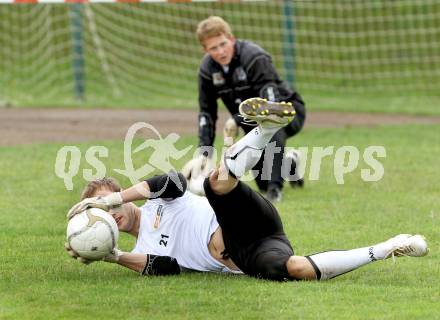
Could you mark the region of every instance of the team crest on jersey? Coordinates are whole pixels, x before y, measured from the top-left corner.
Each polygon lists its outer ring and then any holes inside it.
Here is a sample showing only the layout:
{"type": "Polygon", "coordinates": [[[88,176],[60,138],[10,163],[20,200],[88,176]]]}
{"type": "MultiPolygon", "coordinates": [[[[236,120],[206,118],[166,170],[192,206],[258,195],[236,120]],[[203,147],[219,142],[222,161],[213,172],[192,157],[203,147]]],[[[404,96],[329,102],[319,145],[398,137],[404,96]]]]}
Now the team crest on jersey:
{"type": "Polygon", "coordinates": [[[163,210],[164,212],[163,205],[159,205],[157,210],[156,217],[154,224],[154,229],[155,229],[159,228],[160,222],[163,215],[163,210]]]}
{"type": "Polygon", "coordinates": [[[240,67],[235,70],[235,75],[238,81],[246,81],[247,79],[247,75],[243,68],[241,67],[240,67]]]}
{"type": "Polygon", "coordinates": [[[220,72],[216,72],[212,74],[213,82],[214,85],[217,86],[224,85],[225,81],[225,80],[222,73],[220,72]]]}

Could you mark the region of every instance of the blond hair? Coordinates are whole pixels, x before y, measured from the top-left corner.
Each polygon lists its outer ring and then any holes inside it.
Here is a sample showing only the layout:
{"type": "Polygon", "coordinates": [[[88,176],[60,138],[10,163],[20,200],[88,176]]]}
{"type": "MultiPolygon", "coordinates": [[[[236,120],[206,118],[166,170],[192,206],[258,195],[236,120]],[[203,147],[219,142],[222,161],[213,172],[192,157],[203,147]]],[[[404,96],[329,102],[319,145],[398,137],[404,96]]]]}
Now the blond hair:
{"type": "Polygon", "coordinates": [[[87,184],[83,191],[81,196],[81,200],[95,196],[96,192],[102,189],[108,189],[109,191],[116,192],[120,192],[121,188],[118,182],[113,178],[108,177],[104,177],[104,178],[91,181],[87,184]]]}
{"type": "Polygon", "coordinates": [[[222,18],[218,16],[211,16],[204,20],[203,20],[198,24],[196,32],[199,41],[203,46],[205,40],[214,37],[219,36],[223,34],[228,37],[232,37],[232,33],[230,25],[222,18]]]}

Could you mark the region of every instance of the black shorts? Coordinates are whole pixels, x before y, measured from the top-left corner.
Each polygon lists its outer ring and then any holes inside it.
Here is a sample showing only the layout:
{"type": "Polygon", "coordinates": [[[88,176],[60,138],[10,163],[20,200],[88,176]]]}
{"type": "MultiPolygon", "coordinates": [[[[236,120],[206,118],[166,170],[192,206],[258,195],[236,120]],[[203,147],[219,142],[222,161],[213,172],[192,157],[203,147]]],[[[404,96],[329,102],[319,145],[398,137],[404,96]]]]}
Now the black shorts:
{"type": "Polygon", "coordinates": [[[292,247],[284,232],[280,217],[274,206],[260,194],[254,191],[244,183],[239,182],[237,187],[226,195],[218,195],[213,192],[209,184],[209,180],[205,179],[204,186],[206,196],[215,213],[222,230],[226,253],[244,273],[254,277],[282,281],[286,279],[292,279],[288,274],[286,264],[287,260],[294,254],[292,247]]]}

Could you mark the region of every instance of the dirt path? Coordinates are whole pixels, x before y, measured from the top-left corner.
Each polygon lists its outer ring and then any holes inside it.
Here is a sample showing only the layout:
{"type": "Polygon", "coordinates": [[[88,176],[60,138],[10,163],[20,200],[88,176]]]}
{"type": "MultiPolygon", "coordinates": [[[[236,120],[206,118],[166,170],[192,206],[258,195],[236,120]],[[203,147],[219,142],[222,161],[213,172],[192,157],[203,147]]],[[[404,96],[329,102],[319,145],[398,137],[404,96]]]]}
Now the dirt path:
{"type": "MultiPolygon", "coordinates": [[[[146,122],[153,125],[163,135],[173,132],[183,135],[188,134],[197,135],[197,113],[193,110],[104,110],[96,109],[92,110],[74,109],[6,109],[0,109],[0,146],[53,142],[59,142],[74,143],[95,140],[123,139],[129,127],[136,122],[146,122]]],[[[408,123],[427,124],[440,123],[440,117],[379,114],[324,112],[309,112],[305,127],[334,127],[357,126],[372,126],[386,124],[404,124],[408,123]]],[[[219,116],[218,129],[222,127],[222,124],[228,116],[226,112],[222,112],[219,116]]]]}

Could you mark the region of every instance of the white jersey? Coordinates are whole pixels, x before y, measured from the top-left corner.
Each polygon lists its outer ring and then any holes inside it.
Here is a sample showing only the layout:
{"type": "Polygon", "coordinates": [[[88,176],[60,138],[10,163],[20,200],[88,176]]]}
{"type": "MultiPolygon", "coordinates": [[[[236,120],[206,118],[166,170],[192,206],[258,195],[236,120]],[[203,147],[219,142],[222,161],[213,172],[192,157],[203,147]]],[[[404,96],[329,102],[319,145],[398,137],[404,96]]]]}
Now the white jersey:
{"type": "Polygon", "coordinates": [[[141,217],[139,233],[135,248],[131,251],[134,253],[152,254],[170,256],[176,258],[180,266],[190,269],[201,271],[228,272],[230,270],[211,256],[208,249],[208,245],[212,235],[219,226],[214,212],[207,199],[193,194],[187,191],[182,197],[172,200],[155,199],[147,201],[145,205],[141,207],[141,217]]]}

